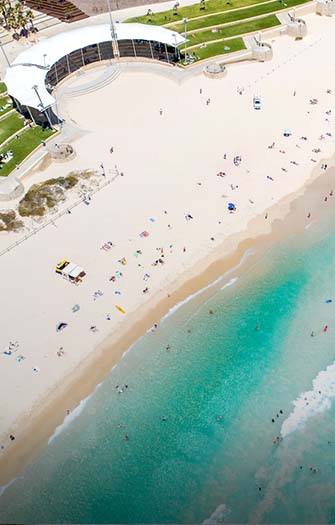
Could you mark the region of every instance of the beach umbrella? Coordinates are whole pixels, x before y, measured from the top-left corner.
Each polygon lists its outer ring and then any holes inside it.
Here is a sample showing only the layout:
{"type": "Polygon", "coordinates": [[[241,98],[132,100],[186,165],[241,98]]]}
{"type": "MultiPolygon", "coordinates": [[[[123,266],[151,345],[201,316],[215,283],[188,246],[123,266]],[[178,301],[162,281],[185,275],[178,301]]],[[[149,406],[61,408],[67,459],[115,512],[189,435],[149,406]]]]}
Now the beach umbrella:
{"type": "Polygon", "coordinates": [[[229,211],[233,211],[235,210],[235,206],[234,203],[230,203],[232,202],[228,203],[228,209],[229,211]]]}
{"type": "Polygon", "coordinates": [[[285,129],[283,133],[284,136],[287,137],[291,136],[292,134],[292,132],[290,130],[286,129],[285,129]]]}
{"type": "Polygon", "coordinates": [[[56,331],[59,332],[66,328],[68,325],[68,324],[64,322],[61,322],[56,325],[56,331]]]}

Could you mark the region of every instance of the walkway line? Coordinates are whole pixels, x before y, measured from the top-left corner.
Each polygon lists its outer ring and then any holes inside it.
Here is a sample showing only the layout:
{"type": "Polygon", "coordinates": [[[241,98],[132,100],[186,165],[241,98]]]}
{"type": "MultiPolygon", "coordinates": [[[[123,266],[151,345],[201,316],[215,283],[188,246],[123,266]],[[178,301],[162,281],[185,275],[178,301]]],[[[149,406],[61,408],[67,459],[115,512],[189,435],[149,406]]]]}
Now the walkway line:
{"type": "MultiPolygon", "coordinates": [[[[275,2],[277,0],[266,0],[266,1],[237,8],[221,11],[214,12],[207,14],[195,17],[189,18],[188,20],[189,22],[221,14],[226,14],[244,9],[247,9],[255,7],[264,5],[275,2]]],[[[178,21],[170,22],[162,26],[167,28],[170,26],[178,24],[183,24],[183,20],[176,20],[178,21]]]]}
{"type": "MultiPolygon", "coordinates": [[[[0,252],[0,256],[2,256],[16,247],[49,225],[53,223],[67,213],[75,207],[83,203],[83,197],[81,199],[75,202],[70,206],[66,208],[62,211],[44,223],[40,226],[34,229],[22,238],[11,245],[10,244],[7,248],[0,252]]],[[[111,179],[105,180],[107,181],[93,191],[89,192],[93,195],[107,186],[111,183],[115,181],[120,175],[119,171],[117,170],[113,173],[117,173],[111,179]]]]}

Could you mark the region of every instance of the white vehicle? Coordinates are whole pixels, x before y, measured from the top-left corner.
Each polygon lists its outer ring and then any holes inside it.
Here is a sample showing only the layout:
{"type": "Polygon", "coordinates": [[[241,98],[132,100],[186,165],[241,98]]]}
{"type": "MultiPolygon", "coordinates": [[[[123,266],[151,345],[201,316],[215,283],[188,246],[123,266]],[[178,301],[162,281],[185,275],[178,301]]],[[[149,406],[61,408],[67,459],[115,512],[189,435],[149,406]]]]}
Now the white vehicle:
{"type": "Polygon", "coordinates": [[[260,110],[261,108],[261,100],[259,96],[254,96],[253,99],[253,106],[255,110],[260,110]]]}

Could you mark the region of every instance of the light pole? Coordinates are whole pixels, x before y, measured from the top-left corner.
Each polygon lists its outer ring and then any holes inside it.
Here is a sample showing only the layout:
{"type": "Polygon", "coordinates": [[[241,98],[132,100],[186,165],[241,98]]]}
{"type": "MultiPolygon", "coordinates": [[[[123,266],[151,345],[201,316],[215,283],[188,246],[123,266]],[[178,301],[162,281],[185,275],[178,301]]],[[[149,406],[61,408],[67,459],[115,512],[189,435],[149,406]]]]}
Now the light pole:
{"type": "Polygon", "coordinates": [[[3,47],[2,41],[0,39],[0,46],[3,54],[5,58],[6,62],[9,68],[10,66],[11,68],[11,65],[8,58],[6,53],[3,47]]]}
{"type": "Polygon", "coordinates": [[[39,86],[36,85],[32,86],[32,88],[35,92],[39,100],[42,110],[44,109],[44,106],[41,98],[38,91],[38,87],[39,86]]]}
{"type": "Polygon", "coordinates": [[[176,61],[178,56],[178,51],[177,36],[175,32],[173,35],[175,42],[175,53],[176,61]]]}
{"type": "Polygon", "coordinates": [[[184,56],[184,60],[186,63],[186,48],[187,46],[186,41],[186,37],[187,25],[188,19],[186,18],[183,19],[184,25],[184,35],[185,39],[184,56]]]}
{"type": "Polygon", "coordinates": [[[45,69],[46,67],[46,60],[47,54],[43,54],[43,60],[45,69]]]}
{"type": "Polygon", "coordinates": [[[43,102],[38,91],[38,87],[39,86],[35,85],[31,87],[35,92],[38,98],[39,102],[39,104],[41,107],[42,112],[45,113],[47,119],[51,129],[53,129],[53,127],[50,119],[46,109],[44,106],[43,102]]]}
{"type": "Polygon", "coordinates": [[[118,59],[119,57],[119,53],[117,39],[117,35],[114,24],[112,16],[111,4],[111,0],[108,0],[108,6],[110,22],[110,27],[111,37],[114,44],[114,48],[117,56],[118,59]]]}

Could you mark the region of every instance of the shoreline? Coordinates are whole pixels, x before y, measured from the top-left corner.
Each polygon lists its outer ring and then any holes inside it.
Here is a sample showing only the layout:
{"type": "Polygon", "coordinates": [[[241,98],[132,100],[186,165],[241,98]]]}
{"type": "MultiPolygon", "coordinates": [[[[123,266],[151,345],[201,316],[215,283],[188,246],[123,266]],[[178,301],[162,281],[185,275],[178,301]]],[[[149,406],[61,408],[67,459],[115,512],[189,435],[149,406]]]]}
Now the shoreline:
{"type": "Polygon", "coordinates": [[[167,288],[157,293],[145,304],[128,315],[117,330],[117,334],[107,336],[105,340],[94,348],[86,359],[74,370],[69,371],[62,381],[62,386],[57,385],[32,407],[31,411],[37,413],[33,418],[28,414],[17,420],[12,432],[16,434],[15,429],[20,428],[19,434],[0,459],[0,487],[4,487],[10,483],[32,462],[54,433],[56,428],[63,423],[68,409],[72,412],[86,398],[93,394],[98,385],[104,380],[126,352],[156,323],[160,322],[172,309],[195,294],[201,296],[207,291],[212,295],[216,282],[220,278],[220,287],[224,282],[226,273],[227,281],[234,277],[235,272],[243,273],[262,256],[266,250],[275,243],[304,229],[306,222],[306,202],[310,197],[316,208],[313,212],[313,223],[317,212],[322,215],[323,211],[319,209],[319,202],[316,198],[335,186],[335,153],[328,161],[328,172],[320,172],[321,161],[312,171],[310,176],[299,190],[286,196],[272,206],[268,211],[270,221],[265,221],[263,214],[252,219],[245,230],[227,237],[211,254],[200,260],[189,270],[185,271],[167,288]],[[254,249],[249,257],[244,256],[249,249],[254,249]]]}

